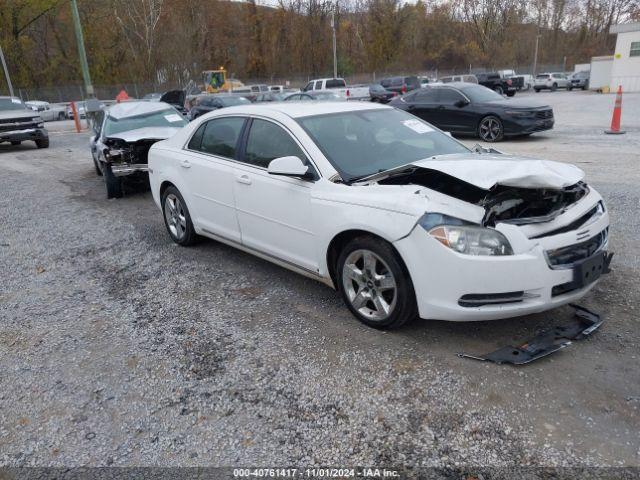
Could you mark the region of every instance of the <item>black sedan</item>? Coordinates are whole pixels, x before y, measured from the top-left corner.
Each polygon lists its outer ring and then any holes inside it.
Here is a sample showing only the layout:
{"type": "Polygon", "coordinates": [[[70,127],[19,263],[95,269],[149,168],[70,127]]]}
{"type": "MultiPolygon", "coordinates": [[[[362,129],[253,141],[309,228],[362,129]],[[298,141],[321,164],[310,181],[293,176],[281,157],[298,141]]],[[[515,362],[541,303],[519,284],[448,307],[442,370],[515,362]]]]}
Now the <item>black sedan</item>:
{"type": "Polygon", "coordinates": [[[251,103],[249,100],[242,96],[230,94],[214,94],[212,95],[205,95],[197,98],[195,104],[191,109],[189,113],[189,120],[193,120],[198,117],[208,112],[227,107],[251,103]]]}
{"type": "Polygon", "coordinates": [[[390,105],[409,112],[429,122],[442,130],[455,134],[477,136],[488,142],[500,141],[505,137],[527,135],[553,128],[554,122],[553,110],[550,106],[538,104],[526,99],[508,99],[483,86],[465,83],[449,83],[445,85],[423,88],[392,100],[390,105]]]}
{"type": "Polygon", "coordinates": [[[392,99],[398,95],[396,92],[388,90],[379,84],[370,84],[369,87],[369,91],[370,97],[372,102],[387,103],[392,99]]]}

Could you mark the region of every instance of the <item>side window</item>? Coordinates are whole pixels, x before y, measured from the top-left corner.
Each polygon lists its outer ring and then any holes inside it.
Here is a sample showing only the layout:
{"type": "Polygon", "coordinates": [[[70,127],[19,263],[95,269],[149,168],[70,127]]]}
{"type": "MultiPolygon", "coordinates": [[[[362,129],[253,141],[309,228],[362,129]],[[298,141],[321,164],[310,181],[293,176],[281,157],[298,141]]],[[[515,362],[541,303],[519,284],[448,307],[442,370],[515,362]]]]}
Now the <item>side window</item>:
{"type": "Polygon", "coordinates": [[[315,86],[315,90],[321,90],[322,88],[322,81],[316,81],[315,86]]]}
{"type": "Polygon", "coordinates": [[[304,87],[303,91],[308,91],[313,89],[314,82],[310,82],[304,87]]]}
{"type": "Polygon", "coordinates": [[[432,103],[436,101],[438,89],[430,88],[419,89],[412,100],[418,103],[432,103]]]}
{"type": "Polygon", "coordinates": [[[208,121],[204,126],[200,147],[196,150],[232,159],[236,159],[236,147],[245,119],[240,117],[227,117],[208,121]]]}
{"type": "Polygon", "coordinates": [[[299,156],[306,164],[306,157],[300,148],[288,132],[279,126],[271,122],[258,119],[254,119],[252,123],[247,142],[244,162],[261,167],[266,168],[271,161],[276,158],[286,156],[299,156]]]}
{"type": "Polygon", "coordinates": [[[187,148],[190,150],[200,150],[203,135],[205,127],[206,127],[207,123],[203,123],[196,131],[189,141],[187,148]]]}
{"type": "Polygon", "coordinates": [[[439,91],[438,99],[438,103],[446,105],[454,105],[458,101],[464,99],[462,95],[456,91],[450,88],[441,88],[437,90],[439,91]]]}
{"type": "Polygon", "coordinates": [[[390,86],[391,85],[391,81],[389,79],[385,79],[381,81],[381,85],[386,88],[390,86]]]}

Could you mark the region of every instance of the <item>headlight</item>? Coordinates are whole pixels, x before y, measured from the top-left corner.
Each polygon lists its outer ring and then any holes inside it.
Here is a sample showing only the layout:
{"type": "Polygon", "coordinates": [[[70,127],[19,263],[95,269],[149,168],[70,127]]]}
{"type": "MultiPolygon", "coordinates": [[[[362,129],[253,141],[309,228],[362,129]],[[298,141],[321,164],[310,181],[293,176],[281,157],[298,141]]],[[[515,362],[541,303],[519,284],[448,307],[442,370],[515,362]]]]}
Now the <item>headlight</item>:
{"type": "Polygon", "coordinates": [[[44,124],[45,123],[41,122],[37,124],[37,127],[40,128],[44,128],[44,124]]]}
{"type": "Polygon", "coordinates": [[[440,214],[426,213],[418,223],[434,238],[444,245],[459,253],[471,255],[513,255],[513,250],[504,235],[496,230],[473,225],[466,221],[440,214]]]}

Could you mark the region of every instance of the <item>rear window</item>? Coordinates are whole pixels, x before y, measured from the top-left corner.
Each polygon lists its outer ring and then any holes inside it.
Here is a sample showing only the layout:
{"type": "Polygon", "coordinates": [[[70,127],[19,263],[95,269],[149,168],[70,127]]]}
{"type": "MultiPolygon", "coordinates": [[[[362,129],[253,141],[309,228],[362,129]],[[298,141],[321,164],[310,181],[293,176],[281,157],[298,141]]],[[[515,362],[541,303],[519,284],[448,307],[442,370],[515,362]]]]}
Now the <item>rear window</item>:
{"type": "Polygon", "coordinates": [[[538,75],[537,74],[536,79],[548,79],[549,77],[550,76],[545,74],[543,75],[538,75]]]}
{"type": "Polygon", "coordinates": [[[326,81],[326,87],[327,89],[338,88],[342,88],[346,87],[346,82],[342,79],[332,79],[326,81]]]}

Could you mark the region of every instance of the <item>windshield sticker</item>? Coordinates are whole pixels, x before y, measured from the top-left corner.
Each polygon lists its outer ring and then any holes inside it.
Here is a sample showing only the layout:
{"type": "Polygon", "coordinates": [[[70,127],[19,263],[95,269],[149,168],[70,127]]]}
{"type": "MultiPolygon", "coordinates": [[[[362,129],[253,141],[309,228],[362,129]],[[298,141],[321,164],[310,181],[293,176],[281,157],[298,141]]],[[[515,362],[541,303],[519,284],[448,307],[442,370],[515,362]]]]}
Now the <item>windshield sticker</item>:
{"type": "Polygon", "coordinates": [[[435,131],[431,127],[425,124],[418,120],[406,120],[401,122],[407,127],[420,134],[432,132],[435,131]]]}
{"type": "Polygon", "coordinates": [[[165,115],[164,118],[168,121],[173,123],[182,121],[182,118],[177,114],[168,114],[170,115],[165,115]]]}

